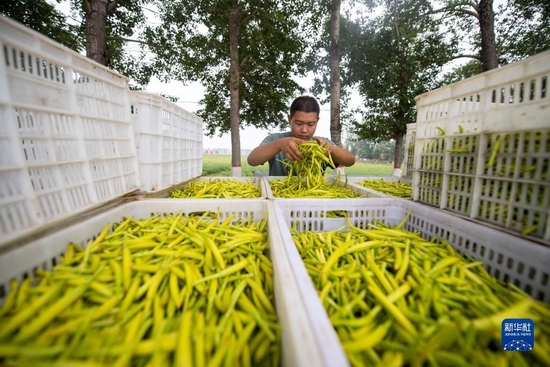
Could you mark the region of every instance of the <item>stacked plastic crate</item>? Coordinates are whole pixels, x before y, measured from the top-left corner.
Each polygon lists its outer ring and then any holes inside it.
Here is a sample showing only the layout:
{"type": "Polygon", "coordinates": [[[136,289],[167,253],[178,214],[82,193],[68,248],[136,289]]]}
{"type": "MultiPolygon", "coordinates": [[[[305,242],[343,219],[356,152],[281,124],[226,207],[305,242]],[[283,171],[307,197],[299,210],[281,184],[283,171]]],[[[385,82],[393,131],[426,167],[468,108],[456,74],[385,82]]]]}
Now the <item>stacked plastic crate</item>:
{"type": "Polygon", "coordinates": [[[415,171],[413,176],[414,190],[413,195],[414,199],[455,213],[484,221],[509,230],[546,241],[550,240],[549,208],[550,204],[550,180],[547,173],[550,159],[550,115],[547,108],[550,103],[548,88],[548,79],[550,75],[550,52],[545,52],[527,59],[424,94],[417,97],[417,132],[415,148],[415,171]]]}
{"type": "Polygon", "coordinates": [[[102,204],[139,188],[135,143],[130,122],[127,78],[91,61],[2,16],[0,27],[2,52],[0,64],[0,113],[2,117],[0,128],[0,244],[102,204]]]}
{"type": "Polygon", "coordinates": [[[134,91],[130,93],[132,117],[137,143],[137,152],[141,182],[141,190],[145,192],[153,192],[161,190],[199,176],[202,174],[202,120],[197,116],[187,111],[176,104],[161,96],[151,93],[134,91]]]}

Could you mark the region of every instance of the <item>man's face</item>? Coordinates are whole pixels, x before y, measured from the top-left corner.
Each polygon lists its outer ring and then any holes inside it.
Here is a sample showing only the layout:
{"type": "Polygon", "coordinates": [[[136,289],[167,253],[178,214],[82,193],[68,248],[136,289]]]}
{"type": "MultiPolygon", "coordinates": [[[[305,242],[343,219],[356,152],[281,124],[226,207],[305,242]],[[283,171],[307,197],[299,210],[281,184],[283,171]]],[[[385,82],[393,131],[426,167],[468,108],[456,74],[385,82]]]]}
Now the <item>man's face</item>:
{"type": "Polygon", "coordinates": [[[317,113],[313,112],[307,112],[297,111],[291,118],[289,115],[289,122],[292,136],[298,138],[305,140],[309,140],[315,133],[318,121],[318,117],[317,113]]]}

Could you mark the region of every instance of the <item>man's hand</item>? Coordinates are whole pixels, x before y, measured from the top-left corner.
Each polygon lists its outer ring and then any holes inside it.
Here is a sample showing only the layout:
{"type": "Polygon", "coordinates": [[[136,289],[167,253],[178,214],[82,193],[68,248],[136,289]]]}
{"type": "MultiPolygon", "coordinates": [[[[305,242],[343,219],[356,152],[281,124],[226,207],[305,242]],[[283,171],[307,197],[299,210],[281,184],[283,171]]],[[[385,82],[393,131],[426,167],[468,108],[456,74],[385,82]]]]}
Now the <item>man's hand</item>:
{"type": "Polygon", "coordinates": [[[317,136],[314,136],[313,139],[315,139],[318,143],[324,150],[325,157],[332,153],[332,144],[331,144],[327,141],[317,136]]]}
{"type": "Polygon", "coordinates": [[[284,152],[285,156],[292,161],[300,161],[303,157],[297,146],[297,145],[305,143],[305,140],[300,139],[292,137],[287,137],[289,138],[284,138],[277,140],[279,143],[279,147],[280,151],[284,152]]]}

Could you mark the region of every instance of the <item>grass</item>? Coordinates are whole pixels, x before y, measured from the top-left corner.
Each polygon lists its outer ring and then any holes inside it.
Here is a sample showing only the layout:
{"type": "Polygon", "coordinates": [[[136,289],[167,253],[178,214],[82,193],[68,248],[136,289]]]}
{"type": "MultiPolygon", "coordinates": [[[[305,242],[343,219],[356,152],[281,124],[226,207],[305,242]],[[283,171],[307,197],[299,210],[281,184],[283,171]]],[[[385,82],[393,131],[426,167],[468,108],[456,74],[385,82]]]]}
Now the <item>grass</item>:
{"type": "MultiPolygon", "coordinates": [[[[203,163],[202,176],[231,176],[231,156],[203,155],[203,163]]],[[[351,167],[346,167],[344,170],[345,174],[349,175],[364,176],[391,176],[393,171],[393,164],[377,164],[361,162],[357,162],[351,167]]],[[[248,176],[253,176],[255,171],[264,174],[268,174],[268,162],[260,166],[253,167],[247,164],[246,160],[246,156],[241,156],[241,174],[243,177],[248,176]]],[[[329,173],[333,171],[330,169],[329,173]]]]}

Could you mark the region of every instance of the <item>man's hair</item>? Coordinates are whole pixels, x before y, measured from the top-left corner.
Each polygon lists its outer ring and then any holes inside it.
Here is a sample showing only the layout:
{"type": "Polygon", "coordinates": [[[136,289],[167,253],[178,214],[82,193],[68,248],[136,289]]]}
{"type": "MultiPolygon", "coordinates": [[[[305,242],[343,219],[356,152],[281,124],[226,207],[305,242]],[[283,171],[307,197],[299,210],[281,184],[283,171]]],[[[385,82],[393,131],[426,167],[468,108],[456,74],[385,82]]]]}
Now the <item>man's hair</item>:
{"type": "Polygon", "coordinates": [[[311,96],[304,95],[296,98],[292,103],[290,107],[290,117],[294,116],[295,112],[299,111],[308,113],[311,112],[315,112],[319,118],[320,112],[320,108],[319,104],[315,98],[311,96]]]}

